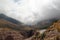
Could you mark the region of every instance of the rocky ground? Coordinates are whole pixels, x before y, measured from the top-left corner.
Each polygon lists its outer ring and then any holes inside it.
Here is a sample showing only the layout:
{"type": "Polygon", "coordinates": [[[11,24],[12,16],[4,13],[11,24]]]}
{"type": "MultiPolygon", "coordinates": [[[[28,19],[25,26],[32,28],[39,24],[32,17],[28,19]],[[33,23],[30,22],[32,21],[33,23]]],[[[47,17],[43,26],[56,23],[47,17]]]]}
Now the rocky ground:
{"type": "Polygon", "coordinates": [[[58,21],[53,23],[53,25],[48,28],[41,34],[41,31],[36,31],[34,35],[31,37],[25,40],[60,40],[60,20],[58,21]]]}
{"type": "MultiPolygon", "coordinates": [[[[42,26],[40,26],[40,28],[36,28],[33,26],[22,25],[22,23],[20,23],[13,19],[13,22],[12,19],[10,19],[10,18],[5,16],[5,17],[3,17],[4,15],[2,16],[0,15],[0,40],[60,40],[60,20],[57,21],[57,20],[53,22],[51,21],[51,23],[50,23],[50,21],[49,22],[51,25],[46,27],[46,25],[48,25],[48,22],[42,22],[42,24],[39,22],[40,25],[42,25],[42,26]],[[43,29],[42,30],[40,29],[41,27],[44,27],[44,24],[46,28],[45,29],[43,29]],[[45,24],[47,24],[45,25],[45,24]],[[52,24],[51,23],[52,23],[52,24]],[[20,24],[20,25],[19,25],[20,24]]],[[[47,20],[46,20],[47,21],[47,20]]],[[[37,25],[36,25],[37,26],[37,25]]]]}

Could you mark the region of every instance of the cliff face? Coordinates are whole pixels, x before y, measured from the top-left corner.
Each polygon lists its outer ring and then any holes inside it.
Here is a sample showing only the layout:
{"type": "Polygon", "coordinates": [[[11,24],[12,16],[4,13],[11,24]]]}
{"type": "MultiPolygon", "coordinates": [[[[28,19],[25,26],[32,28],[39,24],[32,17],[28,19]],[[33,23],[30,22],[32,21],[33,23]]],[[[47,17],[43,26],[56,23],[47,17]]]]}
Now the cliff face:
{"type": "Polygon", "coordinates": [[[51,26],[50,25],[50,29],[49,27],[45,33],[44,32],[45,35],[44,40],[60,40],[60,19],[59,21],[55,23],[51,26]]]}

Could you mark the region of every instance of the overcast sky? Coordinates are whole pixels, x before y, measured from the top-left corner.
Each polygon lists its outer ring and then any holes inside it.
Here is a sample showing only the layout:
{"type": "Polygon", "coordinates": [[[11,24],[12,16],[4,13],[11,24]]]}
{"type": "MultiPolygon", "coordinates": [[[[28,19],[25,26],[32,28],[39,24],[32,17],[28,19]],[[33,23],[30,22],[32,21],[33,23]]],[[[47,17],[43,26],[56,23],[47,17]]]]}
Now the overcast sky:
{"type": "Polygon", "coordinates": [[[20,22],[27,24],[34,23],[38,21],[40,21],[46,19],[58,17],[60,16],[60,0],[0,0],[0,13],[2,13],[8,16],[18,20],[18,21],[22,21],[20,22]]]}

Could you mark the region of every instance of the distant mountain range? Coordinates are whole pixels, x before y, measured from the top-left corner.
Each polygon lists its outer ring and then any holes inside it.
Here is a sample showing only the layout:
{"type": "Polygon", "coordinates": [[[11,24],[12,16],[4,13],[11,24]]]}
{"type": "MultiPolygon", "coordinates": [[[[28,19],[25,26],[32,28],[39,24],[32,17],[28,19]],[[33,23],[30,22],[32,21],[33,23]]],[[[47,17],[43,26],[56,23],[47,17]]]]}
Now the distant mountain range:
{"type": "Polygon", "coordinates": [[[9,17],[3,14],[0,14],[0,27],[5,27],[11,28],[17,30],[25,30],[23,29],[27,30],[28,27],[28,30],[32,28],[27,25],[24,25],[24,24],[20,22],[15,19],[9,17]],[[7,24],[9,26],[6,26],[7,24]],[[2,24],[3,26],[1,26],[2,24]],[[4,26],[4,25],[5,25],[5,26],[4,26]]]}
{"type": "MultiPolygon", "coordinates": [[[[11,27],[13,28],[17,29],[15,28],[20,29],[25,29],[25,30],[33,28],[32,29],[36,28],[39,29],[44,29],[48,27],[54,23],[55,21],[60,20],[55,18],[46,20],[40,21],[36,24],[34,25],[25,25],[19,21],[18,21],[15,19],[9,17],[3,14],[0,14],[0,20],[2,19],[6,21],[6,22],[10,22],[19,26],[15,27],[11,27]]],[[[2,21],[2,22],[3,22],[4,21],[2,21]]],[[[0,22],[1,22],[1,21],[0,21],[0,22]]]]}
{"type": "Polygon", "coordinates": [[[52,25],[53,23],[59,20],[60,19],[53,18],[51,19],[49,19],[38,22],[35,26],[39,29],[45,29],[52,25]]]}
{"type": "Polygon", "coordinates": [[[23,24],[15,19],[9,17],[3,14],[0,14],[0,19],[3,19],[11,22],[17,24],[23,24]]]}

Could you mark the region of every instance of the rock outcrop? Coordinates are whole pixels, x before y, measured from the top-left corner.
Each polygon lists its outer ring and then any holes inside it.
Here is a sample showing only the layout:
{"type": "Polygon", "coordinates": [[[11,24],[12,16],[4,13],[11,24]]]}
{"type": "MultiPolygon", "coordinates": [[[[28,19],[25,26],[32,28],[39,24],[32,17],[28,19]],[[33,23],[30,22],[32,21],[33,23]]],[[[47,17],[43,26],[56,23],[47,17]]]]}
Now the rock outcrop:
{"type": "Polygon", "coordinates": [[[58,21],[48,28],[46,32],[43,34],[45,35],[44,40],[60,40],[60,20],[58,21]]]}

